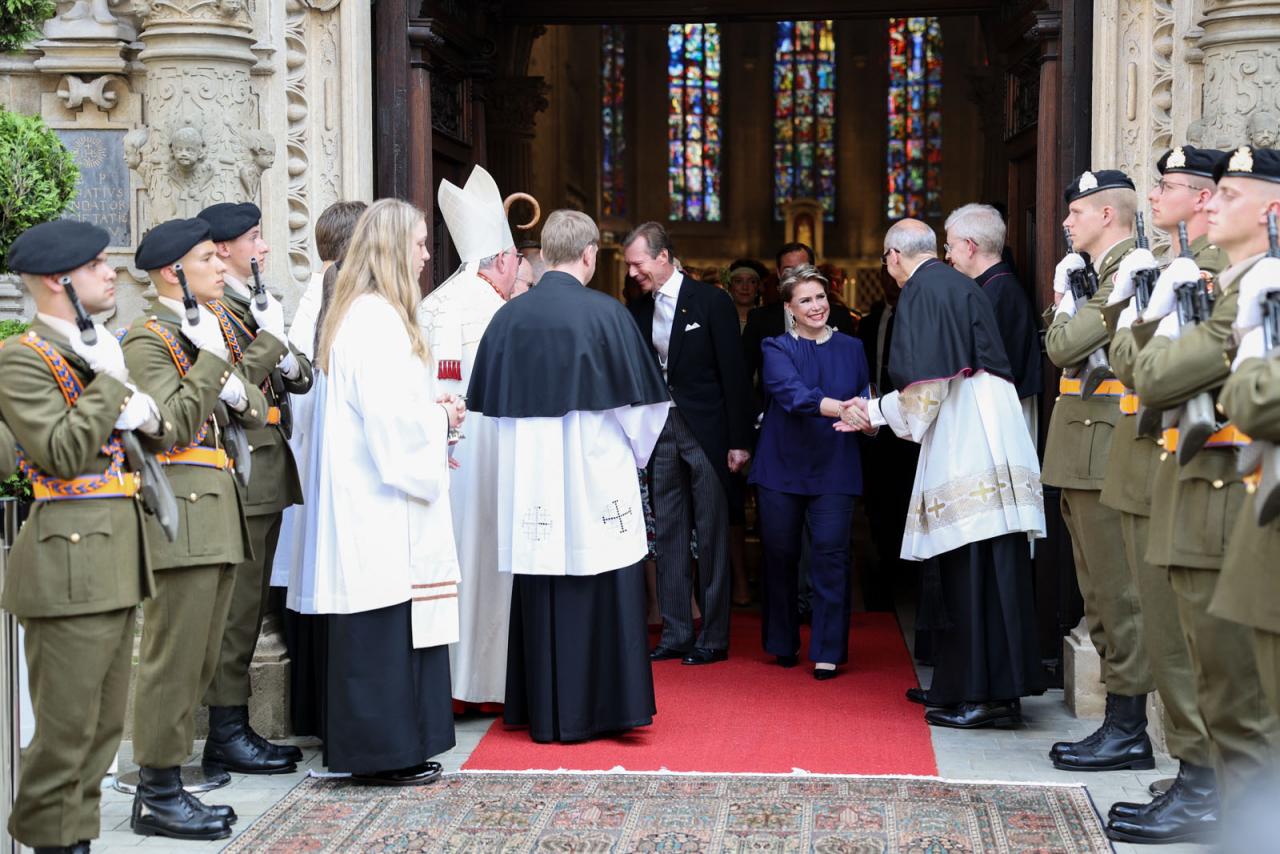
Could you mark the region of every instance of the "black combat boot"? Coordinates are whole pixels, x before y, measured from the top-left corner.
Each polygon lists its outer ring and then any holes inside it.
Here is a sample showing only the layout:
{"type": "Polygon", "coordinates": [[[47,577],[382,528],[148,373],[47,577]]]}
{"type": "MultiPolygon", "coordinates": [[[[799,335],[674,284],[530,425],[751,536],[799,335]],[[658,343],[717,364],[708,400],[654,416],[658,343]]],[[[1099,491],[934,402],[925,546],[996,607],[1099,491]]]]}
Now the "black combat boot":
{"type": "Polygon", "coordinates": [[[1097,733],[1082,741],[1051,754],[1055,769],[1078,771],[1149,770],[1155,767],[1151,745],[1146,732],[1146,695],[1130,697],[1108,694],[1108,715],[1097,733]]]}
{"type": "Polygon", "coordinates": [[[1049,756],[1055,762],[1063,752],[1079,752],[1092,749],[1102,737],[1113,714],[1113,699],[1118,695],[1106,694],[1104,720],[1095,731],[1078,742],[1055,742],[1051,747],[1049,756]]]}
{"type": "Polygon", "coordinates": [[[1165,844],[1206,841],[1213,838],[1219,826],[1219,802],[1217,793],[1215,771],[1211,768],[1183,763],[1177,778],[1169,790],[1142,808],[1135,814],[1127,816],[1113,814],[1106,829],[1108,837],[1114,840],[1140,844],[1144,843],[1165,844]]]}
{"type": "Polygon", "coordinates": [[[85,839],[71,845],[65,846],[37,846],[32,849],[36,854],[87,854],[90,850],[90,842],[85,839]]]}
{"type": "Polygon", "coordinates": [[[1122,801],[1114,803],[1109,810],[1107,819],[1124,818],[1130,818],[1150,809],[1162,799],[1174,785],[1178,785],[1188,764],[1180,760],[1178,775],[1171,781],[1171,785],[1162,792],[1154,796],[1152,801],[1146,802],[1126,802],[1122,801]]]}
{"type": "Polygon", "coordinates": [[[223,820],[229,825],[234,825],[239,818],[232,807],[228,805],[207,804],[198,799],[184,788],[182,793],[183,797],[193,809],[211,814],[223,820]]]}
{"type": "Polygon", "coordinates": [[[231,835],[230,823],[208,811],[194,808],[191,803],[195,799],[185,795],[181,782],[180,769],[176,766],[167,768],[139,768],[140,778],[135,795],[130,823],[135,834],[193,840],[213,840],[226,838],[231,835]]]}
{"type": "Polygon", "coordinates": [[[296,761],[301,758],[301,751],[295,747],[271,745],[249,727],[247,706],[210,706],[209,711],[209,732],[204,749],[202,763],[207,772],[221,770],[253,774],[269,774],[288,773],[296,770],[296,761]]]}

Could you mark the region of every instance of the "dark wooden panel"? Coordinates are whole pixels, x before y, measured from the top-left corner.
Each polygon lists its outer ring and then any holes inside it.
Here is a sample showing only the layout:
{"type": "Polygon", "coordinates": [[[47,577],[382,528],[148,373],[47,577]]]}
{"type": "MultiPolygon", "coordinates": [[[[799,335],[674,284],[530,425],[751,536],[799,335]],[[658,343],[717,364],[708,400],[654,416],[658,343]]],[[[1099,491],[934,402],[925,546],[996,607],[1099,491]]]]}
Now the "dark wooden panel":
{"type": "MultiPolygon", "coordinates": [[[[612,0],[606,3],[577,0],[503,0],[502,15],[509,22],[566,23],[655,23],[707,21],[776,21],[781,13],[793,18],[879,18],[904,14],[904,4],[890,0],[868,0],[855,4],[842,0],[806,0],[788,5],[783,13],[775,0],[630,0],[612,0]]],[[[1001,6],[1000,0],[914,0],[909,5],[909,15],[973,14],[993,11],[1001,6]]]]}

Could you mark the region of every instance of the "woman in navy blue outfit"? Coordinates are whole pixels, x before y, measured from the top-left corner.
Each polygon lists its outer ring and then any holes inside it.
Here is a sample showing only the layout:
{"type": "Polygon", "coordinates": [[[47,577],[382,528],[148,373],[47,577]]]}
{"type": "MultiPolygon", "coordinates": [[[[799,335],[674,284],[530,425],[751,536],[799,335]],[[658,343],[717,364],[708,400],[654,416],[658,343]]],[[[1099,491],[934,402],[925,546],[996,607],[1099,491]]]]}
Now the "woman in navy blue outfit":
{"type": "Polygon", "coordinates": [[[786,311],[795,319],[795,330],[763,341],[763,378],[765,410],[750,482],[756,485],[764,559],[764,599],[763,646],[785,668],[797,664],[800,640],[796,601],[801,542],[806,522],[810,533],[809,572],[814,594],[809,658],[815,663],[814,678],[828,680],[847,659],[851,598],[850,527],[855,498],[862,490],[858,434],[834,430],[835,422],[845,417],[844,401],[869,394],[869,369],[861,341],[826,326],[830,312],[827,279],[811,265],[795,268],[779,285],[786,311]]]}

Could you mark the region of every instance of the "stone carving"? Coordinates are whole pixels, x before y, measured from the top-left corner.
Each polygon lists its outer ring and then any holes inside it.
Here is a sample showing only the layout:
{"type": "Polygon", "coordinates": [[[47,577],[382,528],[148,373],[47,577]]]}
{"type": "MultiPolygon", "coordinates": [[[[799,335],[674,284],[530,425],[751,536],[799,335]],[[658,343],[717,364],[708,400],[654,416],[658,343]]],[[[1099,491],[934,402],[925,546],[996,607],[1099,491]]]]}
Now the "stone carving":
{"type": "Polygon", "coordinates": [[[116,17],[109,7],[119,5],[122,0],[74,0],[68,8],[46,22],[43,28],[44,36],[51,40],[78,40],[93,39],[131,41],[137,37],[136,29],[129,23],[116,17]]]}
{"type": "Polygon", "coordinates": [[[1203,55],[1204,71],[1203,98],[1204,112],[1194,129],[1203,145],[1223,149],[1234,148],[1257,134],[1264,139],[1275,138],[1274,132],[1268,133],[1275,121],[1266,118],[1252,119],[1257,112],[1280,113],[1280,3],[1251,0],[1219,0],[1215,3],[1206,3],[1202,29],[1197,45],[1203,55]]]}
{"type": "Polygon", "coordinates": [[[57,96],[62,99],[67,108],[74,111],[79,111],[87,100],[103,112],[110,112],[118,103],[119,90],[126,89],[123,79],[114,75],[101,75],[86,82],[76,75],[64,75],[56,92],[57,96]]]}
{"type": "Polygon", "coordinates": [[[308,96],[308,48],[306,36],[308,8],[299,2],[287,3],[285,20],[286,76],[285,80],[287,127],[286,152],[288,175],[287,197],[289,233],[288,242],[288,256],[290,275],[296,284],[308,280],[311,270],[310,237],[312,218],[309,202],[308,176],[310,156],[308,141],[311,111],[308,96]]]}
{"type": "Polygon", "coordinates": [[[262,131],[246,131],[245,136],[249,159],[242,161],[239,167],[239,177],[247,200],[258,200],[262,172],[272,167],[275,160],[275,140],[270,134],[262,131]]]}
{"type": "Polygon", "coordinates": [[[1246,132],[1249,143],[1255,147],[1264,148],[1274,148],[1280,136],[1280,116],[1268,110],[1257,110],[1250,116],[1246,125],[1246,132]]]}
{"type": "Polygon", "coordinates": [[[241,24],[247,27],[249,23],[249,14],[244,0],[133,0],[134,11],[144,23],[144,28],[162,21],[167,23],[174,21],[185,23],[204,21],[241,24]]]}

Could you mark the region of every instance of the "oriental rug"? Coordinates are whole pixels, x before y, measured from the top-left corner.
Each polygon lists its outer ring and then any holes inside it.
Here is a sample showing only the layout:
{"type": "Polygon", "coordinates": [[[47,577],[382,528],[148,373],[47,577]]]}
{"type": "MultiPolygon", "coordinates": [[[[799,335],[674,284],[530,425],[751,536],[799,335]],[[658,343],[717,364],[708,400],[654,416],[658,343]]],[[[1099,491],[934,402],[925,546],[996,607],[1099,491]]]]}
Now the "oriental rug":
{"type": "MultiPolygon", "coordinates": [[[[922,707],[905,700],[904,690],[917,684],[916,673],[894,614],[877,612],[855,613],[851,624],[849,661],[834,680],[815,681],[805,655],[800,666],[783,669],[761,647],[761,619],[759,613],[736,611],[732,621],[729,660],[705,667],[684,667],[679,660],[659,661],[652,666],[657,709],[653,723],[618,735],[569,744],[534,744],[525,728],[510,728],[496,720],[462,767],[467,770],[597,770],[789,773],[797,769],[813,773],[936,775],[937,770],[931,737],[922,707]]],[[[802,630],[802,650],[807,650],[808,628],[802,630]]]]}
{"type": "Polygon", "coordinates": [[[688,774],[460,772],[427,787],[395,789],[356,786],[343,781],[308,778],[231,843],[227,852],[546,852],[584,854],[599,852],[718,852],[815,852],[847,854],[1055,852],[1078,854],[1112,851],[1087,792],[1080,786],[950,782],[934,778],[797,775],[692,775],[688,774]]]}

